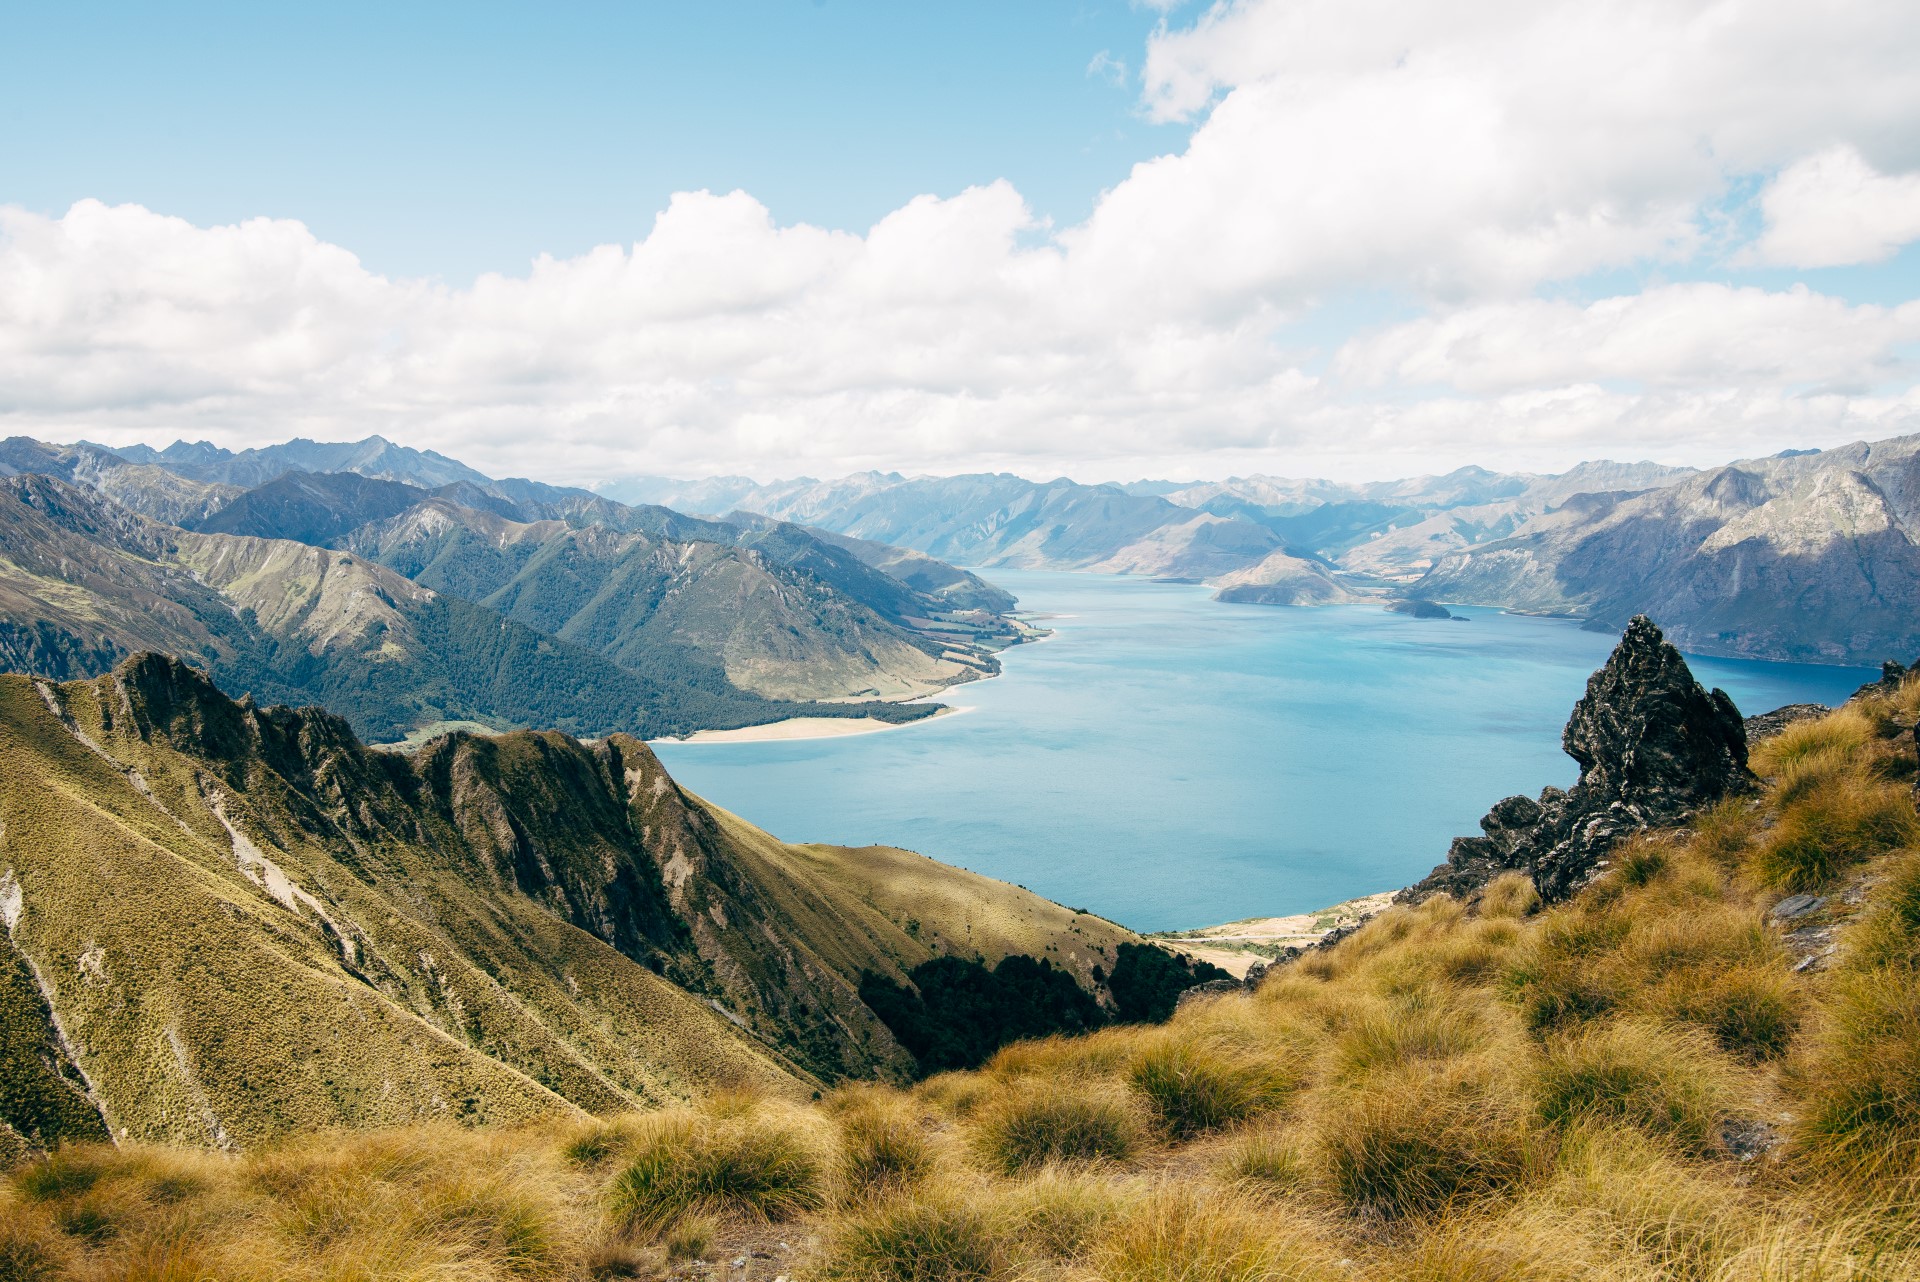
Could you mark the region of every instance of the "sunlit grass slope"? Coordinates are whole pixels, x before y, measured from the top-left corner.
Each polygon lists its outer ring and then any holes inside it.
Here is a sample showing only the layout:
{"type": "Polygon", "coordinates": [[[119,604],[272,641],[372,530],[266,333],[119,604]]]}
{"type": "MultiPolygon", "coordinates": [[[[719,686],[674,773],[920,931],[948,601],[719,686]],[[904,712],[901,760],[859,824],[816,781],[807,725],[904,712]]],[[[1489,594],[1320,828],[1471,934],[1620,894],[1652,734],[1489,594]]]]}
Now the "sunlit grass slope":
{"type": "Polygon", "coordinates": [[[740,1089],[801,1099],[843,1076],[911,1076],[915,1064],[858,996],[863,973],[898,979],[942,951],[994,963],[1012,949],[1054,958],[1083,978],[1131,934],[1008,886],[899,851],[788,846],[680,791],[643,743],[620,736],[590,745],[553,733],[447,736],[409,756],[365,750],[337,717],[234,703],[184,665],[148,655],[94,681],[59,683],[0,676],[0,919],[0,1148],[97,1135],[237,1150],[314,1128],[388,1126],[440,1119],[474,1125],[623,1113],[740,1089]]]}
{"type": "Polygon", "coordinates": [[[80,1278],[563,1278],[662,1276],[688,1258],[740,1263],[731,1276],[931,1281],[1022,1278],[1479,1280],[1486,1279],[1910,1279],[1920,1275],[1920,824],[1915,821],[1913,737],[1920,683],[1793,729],[1755,749],[1762,793],[1724,803],[1683,830],[1644,834],[1617,849],[1608,872],[1571,902],[1546,908],[1517,874],[1491,885],[1474,915],[1447,898],[1387,912],[1338,945],[1281,970],[1254,993],[1193,1002],[1170,1023],[1011,1046],[979,1072],[939,1075],[911,1089],[844,1087],[814,1104],[751,1091],[614,1121],[562,1120],[475,1132],[441,1128],[293,1141],[240,1158],[79,1145],[14,1173],[0,1221],[16,1275],[80,1278]]]}

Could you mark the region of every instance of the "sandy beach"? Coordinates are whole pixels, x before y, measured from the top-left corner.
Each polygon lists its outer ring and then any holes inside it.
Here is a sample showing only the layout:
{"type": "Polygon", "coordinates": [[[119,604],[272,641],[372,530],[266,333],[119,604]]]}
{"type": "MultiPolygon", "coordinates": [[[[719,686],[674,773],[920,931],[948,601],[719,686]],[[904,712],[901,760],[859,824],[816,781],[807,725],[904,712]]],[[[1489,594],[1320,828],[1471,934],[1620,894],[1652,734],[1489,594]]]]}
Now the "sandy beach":
{"type": "Polygon", "coordinates": [[[972,710],[967,708],[949,706],[927,718],[903,723],[884,722],[873,718],[798,717],[762,725],[724,730],[702,730],[684,738],[669,737],[652,741],[679,744],[729,743],[796,740],[840,737],[906,729],[972,710]]]}
{"type": "Polygon", "coordinates": [[[1312,912],[1278,917],[1250,919],[1159,937],[1163,943],[1189,955],[1220,967],[1241,978],[1253,964],[1267,959],[1261,950],[1277,947],[1307,947],[1332,930],[1357,923],[1391,905],[1395,892],[1380,892],[1312,912]]]}

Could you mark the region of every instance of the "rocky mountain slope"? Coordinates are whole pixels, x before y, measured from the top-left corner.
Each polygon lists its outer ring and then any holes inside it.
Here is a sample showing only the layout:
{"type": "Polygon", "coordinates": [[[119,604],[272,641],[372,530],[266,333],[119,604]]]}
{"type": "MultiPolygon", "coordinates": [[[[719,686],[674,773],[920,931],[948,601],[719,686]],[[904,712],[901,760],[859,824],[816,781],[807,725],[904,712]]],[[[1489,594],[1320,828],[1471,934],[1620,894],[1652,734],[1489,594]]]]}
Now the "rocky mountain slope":
{"type": "Polygon", "coordinates": [[[734,686],[769,698],[795,699],[917,696],[998,669],[988,654],[957,638],[952,644],[908,629],[909,610],[926,608],[918,594],[834,548],[830,566],[812,567],[789,547],[769,551],[771,537],[732,543],[670,540],[602,525],[575,527],[559,521],[521,522],[431,499],[389,519],[358,528],[343,545],[434,589],[472,600],[528,627],[589,648],[634,672],[652,670],[668,655],[681,664],[714,663],[734,686]],[[877,599],[894,613],[889,619],[860,598],[877,599]],[[851,593],[843,587],[849,578],[862,580],[851,593]]]}
{"type": "Polygon", "coordinates": [[[1446,556],[1416,586],[1420,594],[1434,599],[1572,614],[1608,628],[1636,612],[1654,616],[1676,643],[1691,651],[1774,659],[1862,663],[1920,648],[1920,436],[1791,456],[1741,461],[1644,494],[1582,494],[1504,538],[1446,556]]]}
{"type": "Polygon", "coordinates": [[[917,550],[968,564],[1146,574],[1205,580],[1224,590],[1222,600],[1279,604],[1318,604],[1352,600],[1354,587],[1375,582],[1409,584],[1444,554],[1514,532],[1525,520],[1588,490],[1645,489],[1674,482],[1691,470],[1646,463],[1595,462],[1555,475],[1497,473],[1470,466],[1442,476],[1358,484],[1255,475],[1218,482],[1087,486],[1062,479],[1040,484],[1009,475],[907,478],[896,473],[865,473],[825,482],[803,479],[758,485],[739,477],[686,482],[640,477],[608,485],[607,494],[709,513],[741,508],[917,550]],[[1313,583],[1304,563],[1361,577],[1363,584],[1313,583]]]}
{"type": "Polygon", "coordinates": [[[289,541],[186,531],[145,519],[89,490],[41,474],[0,479],[0,667],[62,678],[98,674],[124,655],[150,649],[183,656],[263,700],[325,704],[353,720],[363,733],[380,740],[445,721],[552,726],[595,735],[619,730],[650,736],[763,722],[793,715],[914,717],[932,710],[887,704],[778,703],[733,686],[717,663],[696,653],[677,664],[653,664],[646,673],[630,672],[590,649],[528,628],[455,596],[437,593],[360,556],[289,541]]]}
{"type": "MultiPolygon", "coordinates": [[[[537,711],[552,698],[445,697],[440,690],[403,691],[400,642],[375,671],[381,696],[335,704],[380,736],[448,720],[478,720],[490,725],[553,724],[583,733],[619,728],[652,734],[726,728],[816,713],[813,702],[913,697],[998,670],[992,651],[1027,638],[1031,631],[1004,616],[1013,600],[974,577],[921,555],[829,537],[757,516],[721,523],[526,481],[499,481],[373,438],[349,448],[301,442],[236,457],[188,446],[118,453],[90,445],[52,446],[17,437],[0,444],[0,468],[55,476],[200,535],[230,535],[355,551],[414,576],[433,592],[399,595],[463,617],[434,631],[481,635],[470,598],[528,628],[568,662],[591,650],[638,681],[589,666],[578,682],[611,691],[597,720],[556,705],[544,723],[537,711]],[[352,471],[323,473],[283,470],[249,489],[175,474],[256,476],[304,461],[350,465],[446,482],[435,489],[352,471]],[[928,584],[925,591],[887,573],[885,563],[928,584]],[[166,466],[128,461],[150,455],[166,466]]],[[[44,610],[16,610],[0,619],[14,637],[0,658],[58,677],[93,671],[135,647],[184,644],[176,630],[82,640],[44,610]],[[61,647],[87,657],[79,668],[48,657],[61,647]]],[[[340,692],[324,673],[285,671],[296,651],[264,652],[249,666],[198,636],[186,647],[223,677],[271,698],[335,697],[340,692]]],[[[927,708],[868,709],[888,721],[924,716],[927,708]]],[[[203,625],[248,632],[258,618],[203,625]]],[[[528,634],[508,630],[515,651],[527,649],[528,634]]],[[[164,597],[172,581],[148,585],[164,597]]]]}
{"type": "Polygon", "coordinates": [[[870,472],[835,482],[794,481],[761,487],[734,480],[686,483],[646,480],[608,486],[607,493],[699,511],[749,510],[867,540],[904,547],[964,565],[1073,570],[1203,578],[1243,566],[1280,547],[1280,538],[1258,524],[1181,507],[1158,497],[1129,494],[1117,485],[1086,486],[1064,479],[1040,484],[1007,474],[909,478],[870,472]]]}
{"type": "Polygon", "coordinates": [[[249,1145],[292,1130],[442,1118],[474,1123],[649,1107],[733,1087],[794,1094],[845,1076],[910,1075],[916,1064],[861,996],[863,986],[910,992],[915,970],[940,959],[987,974],[1012,957],[1099,1005],[1131,934],[1111,924],[901,850],[789,846],[680,790],[641,741],[617,735],[588,746],[558,733],[443,736],[412,756],[364,749],[339,717],[233,701],[179,661],[146,654],[88,682],[0,676],[0,993],[4,1126],[37,1143],[90,1134],[222,1147],[249,1145]]]}

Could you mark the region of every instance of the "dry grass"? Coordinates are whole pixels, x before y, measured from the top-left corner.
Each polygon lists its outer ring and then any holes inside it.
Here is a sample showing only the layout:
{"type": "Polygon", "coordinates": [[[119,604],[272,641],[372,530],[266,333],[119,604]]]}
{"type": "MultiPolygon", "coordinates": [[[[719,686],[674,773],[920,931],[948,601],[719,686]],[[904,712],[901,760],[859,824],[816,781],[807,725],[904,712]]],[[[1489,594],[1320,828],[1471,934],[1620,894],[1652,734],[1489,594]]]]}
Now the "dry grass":
{"type": "Polygon", "coordinates": [[[1610,871],[1572,903],[1544,907],[1522,876],[1489,885],[1474,913],[1445,900],[1383,914],[1338,947],[1280,971],[1256,992],[1196,1004],[1165,1025],[1008,1046],[981,1072],[946,1074],[909,1088],[845,1087],[810,1108],[740,1096],[646,1116],[479,1131],[442,1128],[341,1136],[233,1157],[143,1148],[69,1150],[18,1169],[0,1189],[0,1279],[477,1280],[654,1277],[791,1238],[795,1257],[747,1265],[748,1281],[949,1282],[1356,1279],[1360,1282],[1705,1282],[1920,1277],[1920,848],[1905,756],[1920,685],[1897,699],[1799,726],[1754,753],[1768,788],[1696,816],[1689,831],[1641,836],[1617,849],[1610,871]],[[1839,930],[1832,960],[1800,971],[1782,933],[1808,923],[1839,930]],[[1818,915],[1784,927],[1766,915],[1785,889],[1803,885],[1830,897],[1818,915]]]}
{"type": "Polygon", "coordinates": [[[976,1115],[972,1129],[973,1146],[984,1164],[1009,1176],[1052,1163],[1125,1161],[1142,1148],[1143,1128],[1135,1108],[1119,1093],[1097,1087],[1079,1087],[1030,1080],[1014,1083],[976,1115]]]}

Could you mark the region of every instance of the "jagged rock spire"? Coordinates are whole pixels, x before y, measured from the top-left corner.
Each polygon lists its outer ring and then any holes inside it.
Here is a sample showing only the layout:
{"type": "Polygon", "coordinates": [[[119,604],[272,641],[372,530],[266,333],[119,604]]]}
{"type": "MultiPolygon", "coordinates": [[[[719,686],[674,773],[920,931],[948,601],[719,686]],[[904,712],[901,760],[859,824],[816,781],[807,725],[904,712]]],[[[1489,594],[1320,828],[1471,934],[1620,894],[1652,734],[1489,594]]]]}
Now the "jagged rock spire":
{"type": "Polygon", "coordinates": [[[1677,822],[1688,813],[1751,786],[1745,729],[1737,708],[1723,690],[1703,690],[1680,654],[1646,616],[1635,616],[1606,663],[1592,676],[1563,733],[1563,747],[1581,766],[1580,780],[1568,792],[1548,787],[1537,801],[1517,796],[1498,801],[1481,822],[1483,836],[1456,838],[1445,864],[1401,895],[1402,902],[1417,902],[1439,892],[1468,897],[1494,877],[1511,869],[1528,872],[1544,899],[1564,899],[1602,870],[1616,840],[1638,829],[1677,822]]]}

